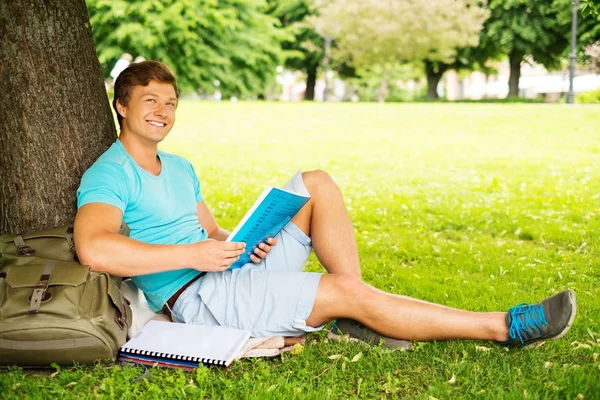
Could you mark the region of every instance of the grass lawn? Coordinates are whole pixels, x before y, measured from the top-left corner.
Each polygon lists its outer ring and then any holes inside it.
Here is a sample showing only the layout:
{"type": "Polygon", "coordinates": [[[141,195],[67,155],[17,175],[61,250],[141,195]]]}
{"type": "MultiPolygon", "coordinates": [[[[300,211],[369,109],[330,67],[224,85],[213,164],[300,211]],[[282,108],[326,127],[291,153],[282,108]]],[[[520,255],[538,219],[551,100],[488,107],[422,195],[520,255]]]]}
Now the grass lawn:
{"type": "MultiPolygon", "coordinates": [[[[578,315],[568,337],[531,350],[509,349],[484,341],[417,343],[413,352],[390,352],[361,345],[329,343],[324,332],[310,335],[302,352],[271,359],[243,360],[226,369],[202,368],[193,372],[101,365],[91,368],[65,368],[48,375],[13,369],[0,375],[0,398],[12,398],[220,398],[419,398],[424,399],[483,398],[523,398],[600,399],[600,179],[600,107],[554,105],[412,104],[292,104],[182,102],[177,126],[161,148],[188,157],[196,167],[207,203],[223,228],[232,229],[265,186],[283,184],[297,169],[326,169],[341,187],[355,227],[366,281],[380,289],[475,311],[503,311],[520,302],[534,302],[568,287],[575,289],[578,297],[578,315]]],[[[313,256],[307,268],[314,271],[323,270],[313,256]]]]}

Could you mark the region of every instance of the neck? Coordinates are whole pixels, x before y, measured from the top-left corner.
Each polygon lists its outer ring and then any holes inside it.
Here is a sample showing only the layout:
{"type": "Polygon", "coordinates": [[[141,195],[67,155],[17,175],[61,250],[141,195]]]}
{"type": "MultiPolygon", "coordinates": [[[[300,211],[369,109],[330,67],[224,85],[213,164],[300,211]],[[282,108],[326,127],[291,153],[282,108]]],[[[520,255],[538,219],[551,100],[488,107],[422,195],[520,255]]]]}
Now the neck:
{"type": "Polygon", "coordinates": [[[158,157],[158,144],[154,142],[138,140],[134,135],[128,134],[127,129],[122,129],[119,138],[123,146],[127,152],[139,166],[148,172],[154,175],[159,175],[161,170],[161,163],[158,157]]]}

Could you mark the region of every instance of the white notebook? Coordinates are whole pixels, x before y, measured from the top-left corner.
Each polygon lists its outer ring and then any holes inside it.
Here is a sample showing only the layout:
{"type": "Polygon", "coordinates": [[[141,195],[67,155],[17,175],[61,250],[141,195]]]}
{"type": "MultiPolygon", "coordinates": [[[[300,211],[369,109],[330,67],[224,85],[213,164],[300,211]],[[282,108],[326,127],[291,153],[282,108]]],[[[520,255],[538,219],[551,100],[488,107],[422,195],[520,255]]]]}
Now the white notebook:
{"type": "Polygon", "coordinates": [[[140,332],[121,347],[121,356],[133,356],[138,355],[151,357],[157,360],[190,362],[228,366],[239,352],[250,336],[250,332],[242,330],[219,327],[210,327],[202,325],[185,324],[151,320],[142,328],[140,332]]]}

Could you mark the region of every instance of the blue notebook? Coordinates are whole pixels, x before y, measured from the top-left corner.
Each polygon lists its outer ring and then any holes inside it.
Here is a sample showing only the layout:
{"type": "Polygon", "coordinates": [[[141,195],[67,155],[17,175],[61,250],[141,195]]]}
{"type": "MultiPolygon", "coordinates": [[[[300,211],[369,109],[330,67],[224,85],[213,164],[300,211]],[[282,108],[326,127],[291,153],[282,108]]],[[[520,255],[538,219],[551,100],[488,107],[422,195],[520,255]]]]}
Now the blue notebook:
{"type": "Polygon", "coordinates": [[[241,255],[239,259],[231,265],[230,269],[239,268],[248,263],[252,263],[250,256],[254,250],[261,242],[266,242],[267,238],[275,237],[283,228],[309,200],[310,196],[306,196],[285,190],[273,187],[266,188],[238,225],[227,239],[227,241],[240,242],[246,243],[246,253],[241,255]]]}

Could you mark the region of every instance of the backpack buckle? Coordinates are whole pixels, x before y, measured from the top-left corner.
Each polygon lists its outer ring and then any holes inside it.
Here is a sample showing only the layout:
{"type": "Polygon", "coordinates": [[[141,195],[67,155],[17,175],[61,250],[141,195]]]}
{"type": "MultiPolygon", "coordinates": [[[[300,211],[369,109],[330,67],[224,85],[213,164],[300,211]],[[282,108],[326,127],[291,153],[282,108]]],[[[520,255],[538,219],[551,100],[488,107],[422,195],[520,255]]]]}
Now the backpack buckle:
{"type": "Polygon", "coordinates": [[[51,262],[46,264],[43,268],[38,284],[34,287],[33,292],[29,298],[29,305],[28,314],[36,314],[39,312],[41,304],[47,302],[52,298],[52,294],[47,292],[46,291],[50,282],[54,265],[55,264],[51,262]]]}
{"type": "Polygon", "coordinates": [[[36,253],[36,250],[31,247],[27,245],[23,246],[17,246],[17,249],[18,255],[23,256],[27,256],[32,255],[36,253]]]}
{"type": "Polygon", "coordinates": [[[17,251],[18,256],[27,256],[32,255],[36,253],[36,250],[25,243],[22,236],[19,235],[14,238],[14,243],[16,247],[17,251]]]}
{"type": "Polygon", "coordinates": [[[117,306],[115,309],[115,321],[121,330],[125,330],[125,329],[127,325],[127,313],[126,308],[123,304],[123,313],[117,306]]]}

